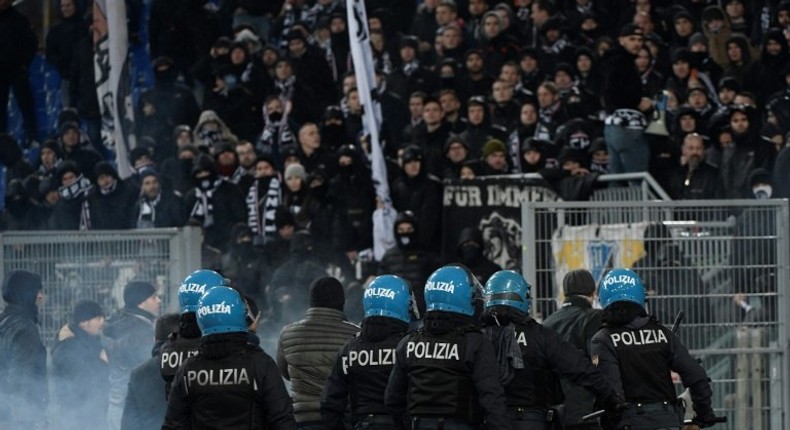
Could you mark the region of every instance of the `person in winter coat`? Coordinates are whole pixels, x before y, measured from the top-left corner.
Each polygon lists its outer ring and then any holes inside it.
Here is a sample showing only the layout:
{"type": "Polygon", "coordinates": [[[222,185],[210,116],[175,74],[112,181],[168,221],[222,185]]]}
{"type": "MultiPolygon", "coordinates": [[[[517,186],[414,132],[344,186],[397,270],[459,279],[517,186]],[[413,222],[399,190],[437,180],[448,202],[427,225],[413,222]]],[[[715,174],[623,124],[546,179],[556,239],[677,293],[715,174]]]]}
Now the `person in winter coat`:
{"type": "Polygon", "coordinates": [[[161,301],[154,286],[147,282],[137,281],[131,281],[125,287],[123,293],[124,307],[111,315],[106,324],[103,332],[102,343],[106,351],[110,370],[109,377],[110,386],[109,393],[109,405],[107,415],[109,429],[120,429],[123,410],[130,374],[133,369],[148,359],[154,339],[153,321],[159,313],[161,301]]]}
{"type": "Polygon", "coordinates": [[[192,171],[196,186],[185,195],[185,205],[189,214],[187,218],[199,221],[203,226],[205,233],[205,242],[210,246],[222,250],[226,249],[230,235],[230,228],[237,223],[243,223],[246,218],[246,209],[243,195],[236,185],[219,177],[213,160],[209,156],[201,155],[194,163],[192,171]]]}
{"type": "Polygon", "coordinates": [[[103,429],[107,427],[106,420],[109,387],[108,382],[109,370],[106,355],[102,349],[100,336],[105,320],[104,312],[98,303],[88,300],[83,300],[76,303],[73,309],[71,321],[62,327],[57,336],[57,342],[52,351],[52,383],[54,390],[55,402],[58,406],[58,418],[59,428],[66,430],[74,430],[88,428],[103,429]]]}
{"type": "Polygon", "coordinates": [[[785,72],[790,60],[790,51],[787,40],[780,29],[771,29],[764,36],[760,58],[751,63],[743,78],[743,85],[745,90],[753,92],[757,97],[758,104],[762,106],[767,102],[770,96],[786,88],[785,72]]]}
{"type": "Polygon", "coordinates": [[[467,227],[460,231],[456,253],[459,262],[468,268],[477,278],[481,283],[485,283],[491,275],[502,269],[501,267],[490,260],[484,255],[485,248],[482,233],[478,228],[472,227],[467,227]]]}
{"type": "Polygon", "coordinates": [[[24,128],[29,142],[36,139],[38,131],[36,121],[33,96],[28,77],[29,68],[37,50],[37,39],[29,20],[15,8],[11,0],[0,0],[0,131],[7,131],[9,96],[12,88],[23,118],[24,128]]]}
{"type": "Polygon", "coordinates": [[[436,255],[422,247],[418,241],[420,226],[413,214],[409,212],[402,212],[397,215],[394,225],[394,234],[396,242],[396,246],[386,251],[379,265],[379,274],[391,274],[406,279],[414,288],[418,308],[422,314],[425,304],[422,292],[427,278],[438,265],[436,255]]]}
{"type": "Polygon", "coordinates": [[[91,189],[86,202],[89,218],[86,227],[91,230],[121,230],[134,228],[136,220],[130,216],[139,195],[139,190],[128,182],[121,181],[116,170],[108,162],[100,162],[93,170],[96,186],[91,189]]]}
{"type": "Polygon", "coordinates": [[[0,427],[12,429],[41,429],[46,428],[45,412],[48,401],[47,362],[46,351],[41,339],[38,327],[38,308],[44,298],[42,282],[39,275],[23,270],[14,270],[6,273],[2,285],[2,296],[7,306],[0,315],[0,427]]]}
{"type": "Polygon", "coordinates": [[[335,361],[336,354],[359,330],[358,326],[347,321],[343,312],[345,297],[343,286],[336,278],[324,277],[313,281],[310,287],[310,306],[305,315],[305,319],[295,322],[283,328],[278,342],[277,365],[283,377],[291,382],[292,393],[294,400],[294,413],[298,429],[303,430],[319,430],[327,428],[321,418],[320,397],[335,361]]]}
{"type": "MultiPolygon", "coordinates": [[[[562,307],[545,319],[543,325],[555,331],[563,341],[568,342],[584,353],[586,357],[590,359],[589,342],[601,326],[601,311],[592,307],[596,291],[596,284],[591,273],[584,269],[578,269],[567,273],[563,280],[562,287],[565,298],[562,307]]],[[[600,428],[598,423],[581,423],[581,418],[585,415],[593,412],[594,397],[591,393],[567,379],[561,380],[565,409],[564,428],[580,430],[596,430],[600,428]]]]}
{"type": "Polygon", "coordinates": [[[372,215],[376,207],[375,198],[375,193],[369,169],[363,164],[362,158],[356,148],[350,145],[344,145],[338,151],[338,175],[329,182],[329,196],[335,203],[336,212],[333,224],[333,241],[335,249],[346,253],[349,260],[352,264],[356,261],[358,252],[373,247],[372,232],[373,228],[372,215]]]}
{"type": "Polygon", "coordinates": [[[226,124],[218,115],[215,111],[209,110],[204,110],[200,115],[197,124],[194,129],[192,143],[196,145],[202,151],[209,153],[215,145],[221,142],[231,142],[237,140],[236,136],[232,132],[226,124]]]}
{"type": "Polygon", "coordinates": [[[60,2],[61,21],[50,28],[46,37],[46,60],[56,67],[61,78],[61,95],[64,107],[72,106],[69,99],[70,77],[72,60],[76,43],[85,35],[88,27],[82,17],[82,12],[78,8],[75,0],[64,0],[60,2]]]}
{"type": "Polygon", "coordinates": [[[90,180],[83,175],[75,162],[67,161],[62,164],[57,170],[56,179],[58,186],[57,190],[60,195],[60,198],[54,208],[49,220],[49,229],[54,230],[79,230],[86,220],[87,216],[84,206],[88,193],[92,186],[90,180]]]}
{"type": "Polygon", "coordinates": [[[178,331],[180,318],[178,314],[172,313],[158,318],[155,323],[154,346],[152,353],[152,357],[134,369],[131,374],[121,422],[121,430],[160,430],[167,410],[167,401],[164,384],[161,373],[161,347],[171,334],[178,331]]]}
{"type": "Polygon", "coordinates": [[[417,146],[410,146],[403,150],[402,161],[402,168],[403,174],[392,184],[392,197],[394,208],[400,212],[411,211],[420,227],[417,239],[420,247],[427,250],[438,250],[441,243],[441,210],[442,186],[438,179],[426,172],[423,162],[423,152],[417,146]]]}
{"type": "Polygon", "coordinates": [[[735,106],[730,109],[729,119],[734,144],[724,149],[722,157],[722,163],[720,168],[721,186],[725,198],[747,198],[750,194],[749,176],[754,169],[761,168],[768,170],[772,168],[775,155],[775,149],[773,144],[765,141],[759,136],[758,115],[755,109],[745,106],[735,106]]]}
{"type": "Polygon", "coordinates": [[[182,198],[171,190],[163,189],[159,179],[159,175],[154,169],[145,169],[141,175],[141,184],[140,195],[133,207],[131,213],[132,228],[155,228],[182,227],[186,221],[186,216],[182,198]]]}
{"type": "Polygon", "coordinates": [[[727,56],[727,48],[726,43],[732,34],[731,25],[726,13],[718,5],[712,5],[705,8],[702,14],[702,29],[704,34],[708,40],[708,50],[712,59],[723,68],[728,63],[727,56]]]}

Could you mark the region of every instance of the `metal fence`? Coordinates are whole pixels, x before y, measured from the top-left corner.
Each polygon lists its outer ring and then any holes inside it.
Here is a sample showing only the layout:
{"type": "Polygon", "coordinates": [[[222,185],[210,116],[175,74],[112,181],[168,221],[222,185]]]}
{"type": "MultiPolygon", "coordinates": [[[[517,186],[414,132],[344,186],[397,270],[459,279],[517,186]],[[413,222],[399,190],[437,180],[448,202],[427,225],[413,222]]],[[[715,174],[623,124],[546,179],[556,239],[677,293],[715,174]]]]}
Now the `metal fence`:
{"type": "Polygon", "coordinates": [[[785,416],[790,410],[790,384],[788,368],[788,313],[790,306],[788,295],[790,246],[788,204],[787,200],[749,201],[586,202],[526,202],[523,208],[523,273],[533,284],[534,313],[539,317],[551,314],[562,300],[561,281],[567,271],[579,268],[589,269],[598,281],[612,267],[630,267],[640,275],[648,291],[648,311],[670,326],[678,311],[684,310],[686,316],[678,335],[696,357],[700,359],[712,380],[715,412],[729,417],[729,423],[720,427],[732,429],[790,429],[790,421],[785,416]]]}
{"type": "Polygon", "coordinates": [[[81,299],[90,299],[98,302],[108,314],[123,305],[123,289],[127,282],[133,280],[145,280],[156,286],[162,296],[163,310],[175,310],[177,289],[181,281],[188,273],[199,268],[201,243],[199,229],[192,227],[177,229],[157,229],[147,230],[88,232],[58,231],[36,232],[8,232],[0,235],[0,275],[14,269],[30,270],[42,276],[46,298],[39,311],[42,340],[49,347],[53,346],[58,331],[69,319],[74,303],[81,299]]]}

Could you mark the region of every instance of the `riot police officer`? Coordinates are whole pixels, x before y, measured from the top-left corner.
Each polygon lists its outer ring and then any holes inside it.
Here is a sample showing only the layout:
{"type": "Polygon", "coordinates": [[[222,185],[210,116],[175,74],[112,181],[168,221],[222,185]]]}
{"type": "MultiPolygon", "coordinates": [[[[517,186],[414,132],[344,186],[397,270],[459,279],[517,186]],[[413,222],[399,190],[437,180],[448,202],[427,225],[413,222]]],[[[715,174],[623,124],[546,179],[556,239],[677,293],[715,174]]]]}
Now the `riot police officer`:
{"type": "Polygon", "coordinates": [[[395,425],[384,404],[384,394],[395,358],[395,348],[400,340],[406,335],[411,317],[410,311],[416,310],[416,304],[413,297],[410,284],[402,278],[392,275],[382,275],[375,278],[364,291],[363,304],[365,318],[361,324],[361,332],[346,344],[339,353],[334,367],[324,387],[321,404],[322,418],[330,430],[345,430],[343,422],[348,400],[350,399],[353,424],[355,429],[380,430],[391,430],[395,425]]]}
{"type": "Polygon", "coordinates": [[[237,291],[225,286],[216,286],[208,289],[198,302],[197,320],[203,334],[197,355],[187,359],[177,373],[172,385],[163,430],[187,429],[200,430],[216,429],[239,430],[261,429],[296,430],[292,401],[286,390],[273,359],[258,347],[251,345],[248,341],[245,303],[237,291]]]}
{"type": "Polygon", "coordinates": [[[179,287],[178,294],[179,305],[181,313],[178,331],[171,334],[161,348],[160,359],[160,369],[162,377],[165,381],[165,393],[168,394],[177,370],[187,358],[197,354],[201,333],[196,314],[199,299],[208,289],[214,286],[226,286],[226,280],[217,272],[205,269],[200,269],[187,276],[179,287]]]}
{"type": "Polygon", "coordinates": [[[610,415],[604,424],[605,428],[619,428],[628,427],[633,430],[654,429],[677,429],[681,427],[682,412],[678,405],[670,371],[678,372],[685,386],[690,390],[696,416],[694,422],[702,428],[717,422],[711,407],[712,392],[706,372],[695,359],[691,357],[687,349],[672,332],[645,312],[645,288],[639,276],[631,270],[619,268],[608,272],[599,286],[599,299],[604,309],[602,318],[603,326],[594,336],[591,343],[592,360],[630,405],[619,417],[610,415]]]}
{"type": "Polygon", "coordinates": [[[611,410],[619,408],[623,402],[617,395],[613,387],[577,348],[561,339],[554,331],[541,325],[530,316],[530,286],[520,274],[510,270],[502,270],[494,274],[487,282],[484,290],[485,308],[483,320],[487,324],[486,334],[494,343],[497,353],[507,400],[507,414],[513,428],[519,430],[547,430],[555,417],[550,406],[558,402],[560,394],[558,374],[593,392],[611,410]]]}
{"type": "Polygon", "coordinates": [[[499,380],[493,348],[475,324],[482,310],[482,287],[467,268],[457,265],[447,265],[433,272],[426,282],[424,292],[426,311],[422,328],[404,337],[396,348],[396,357],[385,395],[385,404],[395,420],[396,428],[459,430],[478,429],[483,421],[489,430],[511,429],[510,423],[505,417],[505,395],[499,380]]]}

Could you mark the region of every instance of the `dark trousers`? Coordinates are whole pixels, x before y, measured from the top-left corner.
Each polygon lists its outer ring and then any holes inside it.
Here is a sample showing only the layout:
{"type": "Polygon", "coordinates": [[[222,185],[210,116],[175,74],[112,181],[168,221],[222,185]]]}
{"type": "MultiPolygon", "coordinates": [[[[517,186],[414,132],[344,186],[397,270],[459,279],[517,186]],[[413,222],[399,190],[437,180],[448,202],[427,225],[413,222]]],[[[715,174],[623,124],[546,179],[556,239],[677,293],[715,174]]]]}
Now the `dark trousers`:
{"type": "Polygon", "coordinates": [[[507,412],[507,417],[510,421],[511,426],[513,430],[549,430],[549,424],[546,420],[546,411],[539,410],[519,409],[509,409],[507,412]]]}
{"type": "Polygon", "coordinates": [[[302,430],[328,430],[327,426],[321,422],[317,422],[313,421],[315,422],[309,422],[297,423],[297,429],[302,430]]]}
{"type": "Polygon", "coordinates": [[[8,123],[8,105],[11,88],[13,89],[16,100],[24,121],[24,127],[28,140],[32,140],[37,138],[37,128],[35,116],[33,95],[30,86],[26,68],[14,74],[10,75],[0,75],[0,132],[6,132],[8,123]]]}
{"type": "Polygon", "coordinates": [[[387,415],[366,415],[368,416],[361,417],[357,419],[353,427],[354,430],[390,430],[396,428],[395,424],[391,416],[387,415]]]}

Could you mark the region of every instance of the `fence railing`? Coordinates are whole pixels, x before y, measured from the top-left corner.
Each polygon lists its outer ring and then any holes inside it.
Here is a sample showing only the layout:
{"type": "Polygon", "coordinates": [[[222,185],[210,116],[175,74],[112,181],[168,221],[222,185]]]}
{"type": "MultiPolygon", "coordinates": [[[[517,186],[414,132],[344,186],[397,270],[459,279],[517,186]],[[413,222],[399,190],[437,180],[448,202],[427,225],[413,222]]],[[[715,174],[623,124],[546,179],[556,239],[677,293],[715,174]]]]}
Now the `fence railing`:
{"type": "Polygon", "coordinates": [[[48,347],[53,345],[58,330],[69,320],[74,303],[81,299],[90,299],[98,302],[108,314],[123,305],[123,288],[130,280],[145,280],[157,287],[162,297],[163,311],[177,308],[176,292],[181,281],[190,272],[200,267],[201,242],[199,229],[191,227],[176,229],[165,229],[89,232],[61,231],[29,232],[7,232],[0,235],[0,275],[14,269],[30,270],[42,276],[46,298],[40,309],[41,329],[42,338],[48,347]]]}
{"type": "Polygon", "coordinates": [[[790,282],[790,211],[786,200],[740,200],[727,201],[540,202],[525,202],[522,213],[523,274],[533,285],[533,312],[539,317],[551,314],[562,300],[561,280],[568,271],[579,268],[589,269],[597,280],[613,267],[630,267],[640,275],[648,291],[648,311],[665,324],[670,325],[678,311],[683,310],[686,316],[679,333],[681,339],[702,362],[713,382],[714,407],[718,413],[729,417],[729,423],[720,428],[787,429],[790,423],[785,416],[790,410],[788,314],[790,310],[790,299],[787,293],[790,282]]]}

